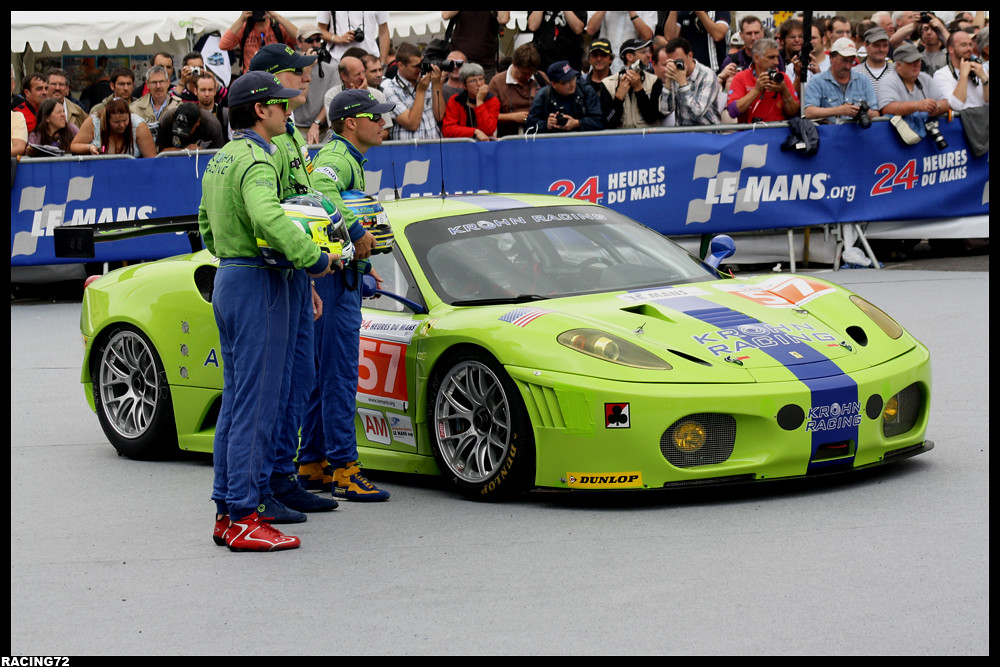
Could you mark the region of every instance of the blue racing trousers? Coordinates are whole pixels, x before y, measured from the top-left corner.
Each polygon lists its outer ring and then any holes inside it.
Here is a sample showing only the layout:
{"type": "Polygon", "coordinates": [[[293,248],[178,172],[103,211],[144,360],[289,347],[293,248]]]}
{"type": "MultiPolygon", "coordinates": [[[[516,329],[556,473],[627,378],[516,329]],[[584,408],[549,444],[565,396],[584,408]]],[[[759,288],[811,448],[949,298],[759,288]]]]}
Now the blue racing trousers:
{"type": "Polygon", "coordinates": [[[213,500],[220,506],[223,501],[232,517],[241,518],[256,510],[260,500],[260,481],[263,475],[269,475],[275,452],[274,433],[281,401],[275,392],[283,385],[288,365],[286,361],[290,338],[289,277],[294,271],[269,268],[260,258],[223,258],[216,274],[213,301],[213,308],[220,335],[220,348],[223,364],[223,393],[213,446],[214,472],[213,500]]]}
{"type": "Polygon", "coordinates": [[[316,280],[315,287],[324,304],[322,317],[314,323],[314,342],[317,371],[316,378],[306,412],[298,458],[299,464],[327,461],[335,467],[341,467],[358,459],[355,426],[355,416],[359,361],[359,332],[361,324],[361,306],[360,275],[349,267],[345,270],[316,280]]]}

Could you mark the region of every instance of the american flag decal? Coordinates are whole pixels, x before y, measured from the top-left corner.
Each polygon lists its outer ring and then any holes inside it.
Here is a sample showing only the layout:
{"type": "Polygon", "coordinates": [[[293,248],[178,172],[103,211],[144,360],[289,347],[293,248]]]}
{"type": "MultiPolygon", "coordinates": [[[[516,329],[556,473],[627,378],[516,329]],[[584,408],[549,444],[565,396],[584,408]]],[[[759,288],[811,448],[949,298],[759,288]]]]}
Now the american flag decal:
{"type": "Polygon", "coordinates": [[[524,327],[532,321],[551,311],[533,308],[519,308],[502,315],[497,319],[505,321],[520,327],[524,327]]]}

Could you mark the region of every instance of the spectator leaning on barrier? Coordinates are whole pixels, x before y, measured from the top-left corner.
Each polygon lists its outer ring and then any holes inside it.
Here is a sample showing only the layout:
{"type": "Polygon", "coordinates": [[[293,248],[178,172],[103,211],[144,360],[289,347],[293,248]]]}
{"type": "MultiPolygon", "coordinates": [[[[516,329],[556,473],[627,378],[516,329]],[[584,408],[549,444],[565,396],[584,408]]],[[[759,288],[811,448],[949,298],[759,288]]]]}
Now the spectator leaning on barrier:
{"type": "Polygon", "coordinates": [[[651,58],[651,45],[650,41],[628,40],[620,48],[620,56],[626,67],[616,75],[605,78],[602,82],[611,96],[610,114],[603,116],[604,127],[608,129],[629,129],[654,126],[659,124],[663,117],[658,111],[658,100],[664,84],[648,69],[651,58]]]}
{"type": "Polygon", "coordinates": [[[548,83],[539,71],[540,57],[534,45],[527,43],[515,49],[511,64],[506,71],[498,72],[489,83],[489,90],[500,100],[500,113],[498,119],[498,136],[503,137],[523,133],[526,121],[533,102],[539,90],[548,83]]]}
{"type": "Polygon", "coordinates": [[[86,120],[87,114],[82,107],[71,99],[67,72],[59,68],[51,68],[46,71],[49,98],[54,99],[62,104],[69,123],[78,127],[86,120]]]}
{"type": "Polygon", "coordinates": [[[41,103],[35,130],[29,134],[27,154],[33,157],[37,156],[41,157],[69,153],[72,141],[78,131],[77,126],[68,122],[63,105],[57,100],[50,98],[41,103]]]}
{"type": "Polygon", "coordinates": [[[22,94],[25,100],[13,109],[22,113],[26,122],[28,132],[33,131],[36,124],[38,111],[41,105],[48,97],[48,86],[46,77],[38,73],[30,73],[23,78],[22,85],[22,94]]]}
{"type": "MultiPolygon", "coordinates": [[[[856,51],[853,41],[848,38],[841,38],[833,44],[829,58],[831,62],[830,69],[808,79],[802,102],[804,117],[812,120],[835,119],[857,120],[860,112],[863,108],[870,118],[877,117],[879,113],[878,97],[869,79],[853,65],[856,55],[856,51]]],[[[885,33],[881,28],[876,28],[880,32],[885,33]]]]}
{"type": "Polygon", "coordinates": [[[464,89],[448,101],[441,131],[445,137],[468,137],[481,141],[493,139],[496,132],[500,105],[499,101],[489,90],[485,83],[483,67],[475,63],[467,63],[459,70],[459,77],[463,85],[464,89]]]}
{"type": "Polygon", "coordinates": [[[582,131],[596,131],[604,129],[599,100],[590,87],[578,81],[579,72],[571,67],[567,60],[551,64],[547,71],[549,85],[541,89],[536,96],[525,124],[525,130],[544,133],[582,131]]]}
{"type": "Polygon", "coordinates": [[[294,49],[296,47],[297,27],[290,21],[275,11],[243,11],[231,27],[224,32],[219,43],[219,49],[226,51],[240,49],[241,71],[245,74],[249,69],[251,60],[260,48],[267,44],[284,44],[294,49]]]}
{"type": "Polygon", "coordinates": [[[394,105],[392,114],[394,124],[391,135],[394,140],[435,139],[440,137],[439,123],[444,117],[445,107],[441,93],[442,73],[438,66],[432,64],[424,65],[424,60],[420,49],[412,44],[404,42],[397,49],[398,70],[395,77],[385,82],[383,87],[387,100],[394,105]]]}
{"type": "Polygon", "coordinates": [[[131,112],[126,98],[116,98],[107,103],[103,114],[92,113],[84,123],[71,144],[71,150],[74,154],[87,155],[130,155],[134,157],[156,157],[156,147],[147,124],[137,115],[131,112]]]}
{"type": "Polygon", "coordinates": [[[785,120],[798,114],[800,106],[797,98],[789,83],[788,79],[779,68],[779,51],[777,41],[767,38],[761,38],[754,43],[753,54],[753,67],[740,72],[733,77],[728,97],[727,113],[741,123],[753,123],[785,120]]]}
{"type": "Polygon", "coordinates": [[[658,100],[660,113],[664,115],[675,113],[675,124],[679,126],[714,125],[720,123],[720,115],[717,102],[721,88],[716,74],[703,64],[695,60],[690,43],[685,38],[674,38],[662,49],[666,60],[662,92],[658,100]]]}
{"type": "Polygon", "coordinates": [[[880,27],[874,27],[865,33],[865,40],[867,57],[855,68],[869,79],[876,94],[882,79],[893,71],[894,67],[893,63],[887,61],[889,49],[889,41],[888,34],[880,27]]]}
{"type": "MultiPolygon", "coordinates": [[[[328,109],[334,97],[344,90],[354,89],[368,91],[380,104],[384,104],[388,101],[384,92],[369,85],[364,61],[346,53],[338,65],[338,74],[341,84],[331,88],[325,93],[323,101],[325,109],[328,109]]],[[[382,118],[381,129],[383,141],[390,137],[393,122],[389,114],[384,114],[382,118]]],[[[372,57],[381,70],[381,61],[372,57]]],[[[333,138],[332,132],[327,136],[328,140],[333,138]]],[[[324,110],[324,119],[327,114],[324,110]]]]}
{"type": "Polygon", "coordinates": [[[946,66],[938,70],[933,77],[938,97],[946,99],[950,107],[954,110],[989,105],[989,73],[984,68],[981,60],[975,57],[973,51],[973,41],[970,34],[961,30],[952,33],[947,41],[948,59],[946,66]]]}
{"type": "MultiPolygon", "coordinates": [[[[924,123],[928,120],[948,111],[947,100],[938,98],[934,82],[930,76],[921,71],[922,63],[921,55],[915,46],[907,43],[896,49],[895,71],[883,83],[878,94],[878,102],[881,114],[905,117],[908,125],[918,136],[925,136],[924,123]]],[[[902,135],[906,130],[901,130],[902,135]]]]}

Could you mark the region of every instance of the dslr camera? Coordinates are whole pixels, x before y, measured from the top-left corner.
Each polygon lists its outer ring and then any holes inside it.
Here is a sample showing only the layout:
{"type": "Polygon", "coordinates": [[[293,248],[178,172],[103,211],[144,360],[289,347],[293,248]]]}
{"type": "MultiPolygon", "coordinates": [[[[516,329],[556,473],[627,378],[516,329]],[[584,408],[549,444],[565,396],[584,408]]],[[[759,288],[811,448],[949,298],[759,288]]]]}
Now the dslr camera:
{"type": "Polygon", "coordinates": [[[457,62],[450,59],[438,60],[432,60],[424,59],[420,64],[421,74],[426,74],[432,71],[432,66],[438,66],[442,72],[450,73],[461,67],[457,62]]]}
{"type": "Polygon", "coordinates": [[[785,77],[784,73],[780,71],[775,68],[772,68],[767,71],[767,75],[770,81],[776,83],[780,83],[784,82],[785,77]]]}
{"type": "Polygon", "coordinates": [[[855,119],[860,127],[863,129],[867,129],[871,127],[871,122],[869,114],[869,106],[866,100],[862,100],[858,103],[859,109],[856,114],[855,119]]]}
{"type": "Polygon", "coordinates": [[[942,135],[939,129],[938,120],[927,120],[924,125],[928,135],[933,139],[939,151],[945,150],[949,145],[942,135]]]}
{"type": "Polygon", "coordinates": [[[364,27],[360,26],[353,29],[354,35],[354,42],[360,42],[364,41],[365,37],[365,33],[363,28],[364,27]]]}

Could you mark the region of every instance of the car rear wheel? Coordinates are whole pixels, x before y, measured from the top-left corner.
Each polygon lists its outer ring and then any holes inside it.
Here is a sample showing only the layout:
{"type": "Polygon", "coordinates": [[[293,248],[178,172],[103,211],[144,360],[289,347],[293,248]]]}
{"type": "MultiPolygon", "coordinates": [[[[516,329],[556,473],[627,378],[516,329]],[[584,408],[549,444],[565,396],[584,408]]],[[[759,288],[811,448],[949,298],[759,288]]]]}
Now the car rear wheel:
{"type": "Polygon", "coordinates": [[[176,450],[177,442],[170,392],[162,364],[151,342],[141,331],[121,324],[106,334],[95,351],[91,366],[95,404],[99,420],[106,435],[120,455],[138,459],[152,459],[161,458],[176,450]]]}
{"type": "Polygon", "coordinates": [[[513,497],[532,487],[534,482],[534,439],[529,418],[517,388],[499,363],[489,355],[479,351],[466,351],[448,360],[433,377],[429,386],[429,424],[434,454],[440,469],[457,489],[468,497],[479,500],[501,500],[513,497]]]}

